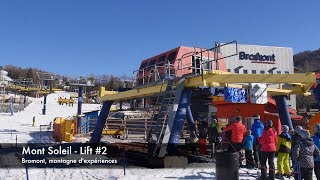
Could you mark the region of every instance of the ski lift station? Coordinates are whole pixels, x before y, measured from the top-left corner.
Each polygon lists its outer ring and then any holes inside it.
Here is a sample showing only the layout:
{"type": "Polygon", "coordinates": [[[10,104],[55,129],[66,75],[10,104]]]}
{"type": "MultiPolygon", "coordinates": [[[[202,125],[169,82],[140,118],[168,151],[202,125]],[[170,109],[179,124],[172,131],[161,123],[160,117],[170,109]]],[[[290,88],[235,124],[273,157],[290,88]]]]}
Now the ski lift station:
{"type": "Polygon", "coordinates": [[[206,48],[181,46],[141,61],[140,67],[134,73],[134,85],[133,89],[111,93],[102,88],[99,93],[99,99],[102,104],[99,116],[95,118],[86,118],[88,122],[81,125],[90,126],[86,128],[77,126],[82,129],[89,129],[93,131],[78,131],[90,135],[90,142],[94,143],[103,142],[109,143],[115,150],[125,148],[132,158],[136,158],[140,161],[145,161],[148,166],[163,167],[163,159],[168,156],[188,156],[192,153],[180,150],[181,144],[185,144],[192,134],[191,132],[197,132],[197,124],[201,119],[210,122],[215,118],[218,122],[219,130],[237,116],[242,116],[243,124],[249,129],[253,122],[253,114],[259,114],[262,121],[272,120],[276,130],[280,133],[282,124],[288,125],[292,130],[296,122],[302,121],[303,117],[296,114],[295,95],[311,96],[313,90],[320,87],[316,83],[316,73],[294,73],[293,56],[293,48],[237,44],[237,40],[226,43],[214,43],[214,47],[206,48]],[[116,112],[122,114],[121,117],[114,117],[115,113],[110,111],[115,102],[121,103],[125,102],[131,105],[130,110],[116,112]]]}

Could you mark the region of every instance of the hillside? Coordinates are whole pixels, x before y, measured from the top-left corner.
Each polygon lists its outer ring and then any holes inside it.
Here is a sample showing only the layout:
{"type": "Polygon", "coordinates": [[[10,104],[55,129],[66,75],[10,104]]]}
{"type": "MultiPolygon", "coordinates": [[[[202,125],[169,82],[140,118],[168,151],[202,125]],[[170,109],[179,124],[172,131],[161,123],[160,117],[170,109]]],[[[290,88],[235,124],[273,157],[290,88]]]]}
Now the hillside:
{"type": "MultiPolygon", "coordinates": [[[[320,70],[320,49],[313,51],[305,51],[297,54],[293,56],[294,63],[295,68],[296,66],[296,72],[306,72],[315,71],[319,72],[320,70]]],[[[306,108],[306,109],[313,108],[319,108],[315,105],[315,101],[313,96],[303,97],[305,96],[297,95],[297,109],[301,109],[306,108]]]]}
{"type": "MultiPolygon", "coordinates": [[[[52,82],[49,82],[55,87],[61,87],[61,89],[64,85],[68,85],[68,82],[76,79],[84,75],[79,75],[79,77],[70,77],[53,73],[50,73],[40,69],[30,67],[28,68],[23,68],[11,65],[0,65],[0,70],[4,70],[8,72],[8,76],[14,80],[19,79],[23,79],[25,78],[32,79],[32,84],[36,85],[42,83],[42,81],[39,77],[37,73],[38,72],[44,73],[55,74],[56,80],[52,82]]],[[[95,87],[87,87],[87,91],[94,90],[98,90],[100,86],[104,86],[105,87],[109,90],[117,90],[120,88],[132,88],[133,84],[130,80],[132,78],[125,75],[119,76],[108,74],[95,75],[93,74],[86,77],[94,78],[95,82],[95,87]]]]}
{"type": "Polygon", "coordinates": [[[306,51],[296,54],[293,58],[294,62],[294,66],[299,69],[300,69],[300,72],[315,71],[319,71],[320,69],[320,49],[313,51],[306,51]]]}

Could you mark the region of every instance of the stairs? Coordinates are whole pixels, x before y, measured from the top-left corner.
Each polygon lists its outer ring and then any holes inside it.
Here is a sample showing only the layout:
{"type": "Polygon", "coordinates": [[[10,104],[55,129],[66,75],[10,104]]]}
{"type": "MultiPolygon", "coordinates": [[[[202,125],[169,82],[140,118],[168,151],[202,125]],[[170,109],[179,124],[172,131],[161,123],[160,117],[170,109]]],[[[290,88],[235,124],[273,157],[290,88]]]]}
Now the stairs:
{"type": "Polygon", "coordinates": [[[153,152],[153,156],[164,157],[164,156],[166,152],[166,147],[171,133],[170,133],[178,106],[183,88],[184,88],[184,84],[182,79],[178,85],[174,84],[174,80],[169,80],[167,81],[167,85],[165,93],[163,95],[161,105],[158,111],[158,115],[154,124],[153,129],[153,134],[156,138],[156,144],[155,148],[153,152]]]}

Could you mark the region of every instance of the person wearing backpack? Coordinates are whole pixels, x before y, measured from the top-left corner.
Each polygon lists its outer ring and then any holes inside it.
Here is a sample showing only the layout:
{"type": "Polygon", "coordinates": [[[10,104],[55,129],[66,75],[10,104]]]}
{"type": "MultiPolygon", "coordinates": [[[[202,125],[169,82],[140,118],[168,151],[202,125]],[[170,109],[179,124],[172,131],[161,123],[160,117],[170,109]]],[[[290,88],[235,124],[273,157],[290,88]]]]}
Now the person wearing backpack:
{"type": "Polygon", "coordinates": [[[285,176],[290,178],[291,174],[290,169],[290,160],[289,155],[291,152],[291,136],[289,133],[289,127],[286,125],[282,125],[282,133],[278,136],[277,149],[277,165],[278,171],[277,176],[280,177],[285,176]]]}
{"type": "Polygon", "coordinates": [[[301,179],[308,180],[312,180],[314,165],[314,160],[319,157],[320,153],[319,149],[317,147],[312,140],[311,140],[309,131],[303,129],[299,131],[299,133],[302,138],[298,145],[294,148],[292,156],[293,160],[299,165],[300,169],[298,169],[299,174],[296,174],[295,175],[295,179],[299,179],[299,175],[301,176],[301,179]]]}
{"type": "Polygon", "coordinates": [[[254,137],[251,134],[251,130],[248,130],[244,139],[243,138],[243,143],[242,143],[245,150],[246,165],[244,166],[247,168],[253,168],[254,166],[253,153],[252,155],[253,151],[253,141],[254,137]]]}

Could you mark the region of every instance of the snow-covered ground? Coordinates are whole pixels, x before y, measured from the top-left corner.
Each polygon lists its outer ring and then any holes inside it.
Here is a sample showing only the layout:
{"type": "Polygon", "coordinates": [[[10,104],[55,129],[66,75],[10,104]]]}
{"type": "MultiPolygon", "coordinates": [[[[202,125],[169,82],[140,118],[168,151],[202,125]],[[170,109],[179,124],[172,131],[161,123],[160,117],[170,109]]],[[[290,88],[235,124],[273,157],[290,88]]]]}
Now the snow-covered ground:
{"type": "MultiPolygon", "coordinates": [[[[199,164],[195,163],[193,164],[189,164],[187,168],[165,169],[152,169],[137,167],[127,167],[125,176],[122,166],[106,169],[108,168],[102,169],[85,168],[79,169],[69,168],[59,169],[55,168],[37,169],[29,169],[29,180],[39,179],[44,180],[76,179],[74,180],[89,179],[126,179],[130,180],[151,179],[215,179],[215,163],[199,164]]],[[[36,142],[52,142],[52,138],[44,137],[40,138],[39,130],[39,125],[47,125],[54,120],[55,117],[67,117],[75,115],[77,111],[77,104],[73,107],[61,106],[56,102],[59,97],[69,97],[71,94],[64,92],[59,92],[48,95],[47,100],[47,110],[46,115],[41,115],[43,106],[41,103],[42,99],[30,98],[32,102],[25,110],[14,114],[14,116],[9,116],[9,114],[3,113],[0,114],[0,143],[16,143],[16,136],[19,143],[36,142]],[[32,125],[32,120],[35,115],[36,119],[36,124],[34,128],[32,125]]],[[[0,169],[0,180],[5,179],[26,179],[26,173],[25,169],[0,169]]],[[[257,179],[247,174],[257,175],[258,170],[239,169],[240,179],[257,179]]],[[[90,104],[83,104],[83,112],[100,108],[100,105],[90,104]]]]}
{"type": "MultiPolygon", "coordinates": [[[[57,92],[59,93],[54,93],[47,96],[46,115],[42,115],[43,103],[43,98],[28,98],[32,101],[30,105],[26,107],[24,111],[16,113],[12,116],[7,113],[0,113],[0,120],[1,124],[0,129],[0,143],[15,143],[17,138],[18,143],[37,142],[47,142],[51,140],[48,139],[39,139],[40,135],[39,134],[40,129],[40,125],[47,125],[54,120],[55,117],[64,117],[66,118],[70,116],[76,115],[77,111],[77,103],[73,107],[65,106],[66,105],[60,106],[57,102],[58,97],[64,97],[69,98],[71,94],[64,92],[57,92]],[[35,127],[32,126],[33,116],[36,120],[35,127]]],[[[100,108],[100,105],[94,104],[83,104],[83,111],[95,110],[100,108]]]]}

